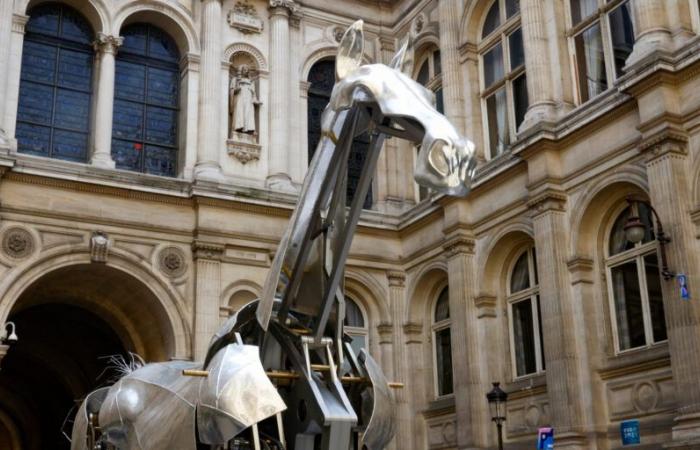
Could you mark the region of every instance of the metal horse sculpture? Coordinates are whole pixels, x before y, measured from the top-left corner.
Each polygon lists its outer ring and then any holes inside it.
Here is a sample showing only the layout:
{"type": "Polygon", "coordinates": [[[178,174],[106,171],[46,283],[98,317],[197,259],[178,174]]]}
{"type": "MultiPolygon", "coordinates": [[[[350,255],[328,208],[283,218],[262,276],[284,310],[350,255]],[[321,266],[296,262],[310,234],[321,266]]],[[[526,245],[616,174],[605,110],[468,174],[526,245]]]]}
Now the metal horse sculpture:
{"type": "Polygon", "coordinates": [[[378,64],[360,65],[364,43],[361,20],[347,30],[340,44],[336,64],[337,81],[322,119],[322,136],[306,176],[299,201],[277,251],[260,300],[250,303],[229,319],[213,337],[204,363],[174,362],[147,364],[128,373],[112,386],[95,391],[86,398],[78,412],[73,431],[73,450],[116,448],[126,450],[194,450],[198,448],[321,450],[384,449],[395,432],[394,406],[390,386],[378,365],[364,349],[357,356],[343,327],[345,312],[342,281],[347,255],[385,136],[404,138],[421,146],[415,172],[415,181],[434,190],[451,195],[467,195],[475,169],[474,144],[460,136],[446,118],[434,109],[434,95],[409,77],[414,56],[409,38],[405,41],[389,66],[378,64]],[[347,162],[353,138],[368,131],[371,141],[355,196],[348,210],[344,205],[347,162]]]}

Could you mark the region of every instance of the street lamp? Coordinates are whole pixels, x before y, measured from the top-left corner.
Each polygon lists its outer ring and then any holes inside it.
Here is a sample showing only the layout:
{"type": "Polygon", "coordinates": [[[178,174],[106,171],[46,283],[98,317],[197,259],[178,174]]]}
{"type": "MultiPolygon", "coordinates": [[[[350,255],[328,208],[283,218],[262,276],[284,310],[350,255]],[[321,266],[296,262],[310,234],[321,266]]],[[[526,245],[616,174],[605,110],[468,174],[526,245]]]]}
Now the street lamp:
{"type": "Polygon", "coordinates": [[[6,322],[0,330],[0,363],[4,357],[9,349],[10,344],[12,344],[18,341],[18,337],[16,333],[16,325],[12,322],[6,322]],[[12,329],[8,335],[8,328],[12,329]]]}
{"type": "Polygon", "coordinates": [[[508,394],[500,388],[500,382],[492,382],[493,389],[486,394],[487,399],[491,412],[492,421],[496,423],[498,435],[498,446],[499,450],[503,450],[502,425],[506,418],[506,406],[508,394]]]}
{"type": "Polygon", "coordinates": [[[667,261],[666,250],[666,245],[671,241],[669,237],[665,235],[658,213],[648,201],[640,199],[636,199],[631,196],[627,198],[631,213],[624,226],[625,236],[628,241],[634,244],[641,242],[647,234],[647,228],[638,215],[638,208],[633,208],[639,204],[643,204],[652,212],[655,220],[652,221],[652,229],[659,244],[659,249],[661,260],[661,273],[664,279],[667,280],[674,278],[676,274],[669,269],[667,261]]]}

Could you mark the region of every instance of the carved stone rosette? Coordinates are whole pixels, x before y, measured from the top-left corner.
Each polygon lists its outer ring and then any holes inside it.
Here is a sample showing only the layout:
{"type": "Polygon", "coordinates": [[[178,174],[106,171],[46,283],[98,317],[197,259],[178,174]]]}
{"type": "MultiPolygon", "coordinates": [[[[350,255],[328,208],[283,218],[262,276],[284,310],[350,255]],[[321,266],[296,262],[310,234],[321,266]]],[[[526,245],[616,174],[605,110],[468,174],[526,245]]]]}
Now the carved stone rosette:
{"type": "Polygon", "coordinates": [[[90,241],[90,249],[91,261],[97,263],[106,263],[108,255],[109,249],[109,239],[107,234],[101,231],[95,231],[92,235],[90,241]]]}
{"type": "Polygon", "coordinates": [[[187,269],[187,265],[186,256],[183,250],[177,247],[170,246],[162,249],[159,253],[158,258],[158,267],[165,275],[171,278],[176,278],[184,275],[187,269]]]}
{"type": "Polygon", "coordinates": [[[31,233],[23,228],[17,227],[13,227],[6,230],[4,233],[2,241],[2,249],[5,254],[11,258],[16,259],[23,259],[31,255],[35,249],[34,239],[31,233]]]}

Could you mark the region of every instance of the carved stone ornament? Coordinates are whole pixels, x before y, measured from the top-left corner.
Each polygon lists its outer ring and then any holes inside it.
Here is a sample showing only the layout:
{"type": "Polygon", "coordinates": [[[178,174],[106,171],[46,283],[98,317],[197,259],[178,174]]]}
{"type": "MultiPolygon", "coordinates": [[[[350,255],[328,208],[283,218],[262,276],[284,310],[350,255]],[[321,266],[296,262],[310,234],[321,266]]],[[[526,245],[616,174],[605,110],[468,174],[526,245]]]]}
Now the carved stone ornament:
{"type": "Polygon", "coordinates": [[[2,251],[8,256],[14,259],[22,259],[31,255],[34,250],[34,240],[30,232],[22,228],[14,227],[5,231],[2,241],[2,251]]]}
{"type": "Polygon", "coordinates": [[[166,275],[173,278],[179,277],[185,274],[187,267],[186,255],[180,248],[174,247],[166,247],[160,251],[158,258],[159,269],[166,275]]]}
{"type": "Polygon", "coordinates": [[[109,249],[109,239],[106,233],[99,231],[95,231],[92,235],[90,241],[90,247],[91,261],[97,263],[106,263],[109,249]]]}
{"type": "Polygon", "coordinates": [[[300,6],[293,0],[269,0],[269,8],[286,8],[292,14],[296,14],[300,11],[300,6]]]}
{"type": "Polygon", "coordinates": [[[423,31],[425,24],[425,18],[422,14],[417,16],[415,20],[413,25],[415,34],[419,34],[423,31]]]}
{"type": "Polygon", "coordinates": [[[333,36],[334,40],[338,43],[340,43],[344,34],[345,30],[341,27],[335,27],[333,30],[333,36]]]}
{"type": "Polygon", "coordinates": [[[246,34],[262,32],[264,24],[263,20],[258,15],[255,7],[246,0],[238,1],[228,14],[227,19],[230,26],[246,34]]]}
{"type": "Polygon", "coordinates": [[[243,164],[245,164],[251,161],[259,160],[261,152],[261,146],[256,143],[255,136],[245,133],[234,132],[233,139],[227,140],[227,146],[228,154],[233,156],[243,164]]]}

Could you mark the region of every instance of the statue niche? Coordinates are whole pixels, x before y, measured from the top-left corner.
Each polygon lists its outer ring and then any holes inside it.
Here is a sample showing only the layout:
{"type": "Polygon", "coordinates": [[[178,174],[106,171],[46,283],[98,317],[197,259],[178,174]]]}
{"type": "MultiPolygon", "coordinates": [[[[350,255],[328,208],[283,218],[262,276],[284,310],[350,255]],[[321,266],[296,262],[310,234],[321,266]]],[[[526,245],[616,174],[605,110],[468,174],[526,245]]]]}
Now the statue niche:
{"type": "Polygon", "coordinates": [[[261,104],[258,95],[256,71],[246,60],[245,55],[235,55],[232,62],[232,67],[229,84],[229,132],[227,144],[229,153],[236,157],[241,163],[245,164],[250,161],[259,159],[260,152],[259,137],[259,111],[261,104]]]}

